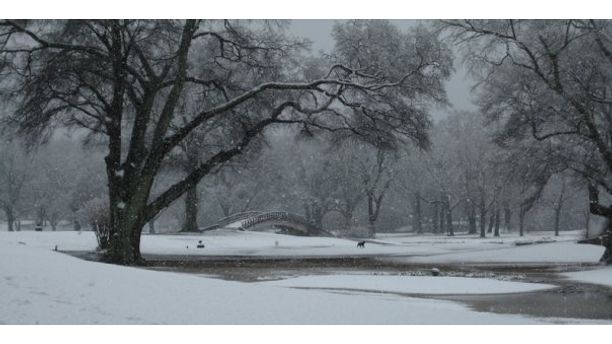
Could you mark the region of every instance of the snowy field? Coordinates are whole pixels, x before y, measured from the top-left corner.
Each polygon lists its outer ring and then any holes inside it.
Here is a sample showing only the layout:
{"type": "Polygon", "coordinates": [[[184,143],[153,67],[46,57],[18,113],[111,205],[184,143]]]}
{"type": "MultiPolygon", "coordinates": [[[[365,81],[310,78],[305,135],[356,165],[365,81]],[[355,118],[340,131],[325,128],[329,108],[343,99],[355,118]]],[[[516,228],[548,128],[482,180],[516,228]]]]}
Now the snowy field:
{"type": "MultiPolygon", "coordinates": [[[[476,236],[458,235],[453,237],[428,235],[424,236],[387,234],[378,235],[376,239],[368,240],[364,249],[356,249],[356,241],[341,238],[319,237],[303,237],[277,234],[266,232],[253,232],[230,229],[221,229],[193,235],[188,234],[166,235],[142,235],[141,250],[143,254],[191,255],[214,256],[222,255],[243,256],[316,257],[341,256],[390,256],[402,260],[414,262],[449,263],[465,262],[476,263],[596,263],[603,253],[603,247],[575,243],[582,234],[581,231],[564,232],[557,239],[548,232],[534,232],[522,237],[506,234],[499,238],[490,237],[483,239],[476,236]],[[205,244],[205,249],[196,249],[199,239],[205,244]],[[550,243],[516,246],[521,243],[550,242],[550,243]]],[[[51,249],[57,245],[59,250],[94,250],[97,244],[93,232],[85,231],[79,233],[73,231],[43,232],[24,231],[17,233],[0,233],[0,242],[14,243],[23,242],[30,246],[51,249]]]]}
{"type": "MultiPolygon", "coordinates": [[[[438,294],[509,293],[539,290],[554,287],[545,284],[502,281],[480,278],[366,275],[307,276],[278,281],[250,283],[219,280],[203,276],[145,270],[84,261],[52,250],[57,245],[60,250],[92,250],[97,246],[92,232],[0,232],[0,324],[534,324],[557,323],[610,323],[603,321],[545,318],[476,312],[459,303],[405,296],[400,294],[438,294]]],[[[341,256],[388,255],[417,261],[446,262],[456,261],[519,262],[596,262],[602,253],[602,247],[574,244],[579,233],[566,233],[554,243],[515,246],[516,241],[541,240],[549,235],[535,233],[523,238],[479,239],[471,237],[425,237],[382,235],[362,249],[356,248],[354,241],[344,239],[297,237],[268,233],[219,230],[200,235],[144,235],[141,249],[147,254],[287,256],[341,256]],[[206,249],[195,249],[198,240],[204,240],[206,249]]],[[[605,269],[569,274],[570,278],[587,281],[610,275],[612,271],[605,269]]],[[[609,279],[602,279],[600,283],[610,283],[609,279]]]]}

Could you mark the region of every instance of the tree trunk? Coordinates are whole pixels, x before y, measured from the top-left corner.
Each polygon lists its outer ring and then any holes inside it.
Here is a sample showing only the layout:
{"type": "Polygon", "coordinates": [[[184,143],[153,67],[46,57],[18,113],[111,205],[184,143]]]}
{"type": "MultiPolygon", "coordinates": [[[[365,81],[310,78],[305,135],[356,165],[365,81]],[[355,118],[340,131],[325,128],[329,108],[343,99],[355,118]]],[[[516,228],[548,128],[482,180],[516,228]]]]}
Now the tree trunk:
{"type": "Polygon", "coordinates": [[[599,191],[597,187],[589,181],[588,185],[589,203],[589,209],[590,213],[595,215],[602,216],[606,217],[606,230],[602,233],[605,238],[604,246],[606,247],[604,253],[600,259],[600,261],[608,265],[612,264],[612,206],[604,206],[599,203],[599,191]]]}
{"type": "Polygon", "coordinates": [[[612,216],[608,216],[607,220],[607,229],[601,234],[608,238],[604,241],[605,246],[605,250],[601,258],[600,257],[600,262],[604,263],[607,265],[611,265],[612,263],[612,216]]]}
{"type": "Polygon", "coordinates": [[[497,206],[495,208],[495,220],[494,235],[495,237],[499,237],[500,235],[500,230],[499,232],[500,226],[500,217],[501,213],[500,208],[501,207],[497,206]]]}
{"type": "Polygon", "coordinates": [[[8,227],[8,231],[10,232],[14,231],[14,223],[15,219],[13,210],[10,208],[6,208],[5,211],[7,219],[8,227]]]}
{"type": "Polygon", "coordinates": [[[565,178],[562,182],[562,186],[556,203],[554,209],[555,213],[554,226],[555,236],[559,236],[559,229],[561,212],[564,204],[565,198],[566,189],[566,185],[565,178]]]}
{"type": "Polygon", "coordinates": [[[184,232],[198,232],[199,230],[197,221],[198,209],[199,201],[197,191],[197,183],[187,190],[185,198],[185,217],[184,224],[182,230],[184,232]]]}
{"type": "Polygon", "coordinates": [[[312,216],[309,203],[306,200],[303,204],[305,217],[308,221],[312,222],[312,216]]]}
{"type": "Polygon", "coordinates": [[[557,207],[555,210],[554,228],[555,236],[559,236],[560,214],[561,216],[561,207],[557,207]]]}
{"type": "Polygon", "coordinates": [[[348,210],[345,210],[343,213],[345,222],[344,225],[346,231],[350,232],[353,226],[352,227],[353,212],[348,210]]]}
{"type": "Polygon", "coordinates": [[[506,202],[504,205],[504,225],[505,229],[507,232],[511,231],[511,220],[512,212],[508,203],[506,202]]]}
{"type": "Polygon", "coordinates": [[[473,201],[469,200],[468,202],[467,209],[468,222],[469,226],[468,233],[471,234],[476,234],[477,232],[476,217],[476,210],[473,201]]]}
{"type": "Polygon", "coordinates": [[[439,231],[439,204],[440,203],[436,202],[434,204],[434,213],[432,218],[433,232],[434,233],[438,233],[439,231]]]}
{"type": "Polygon", "coordinates": [[[493,209],[493,210],[490,214],[489,218],[489,222],[487,232],[488,233],[490,234],[493,233],[493,228],[495,224],[495,209],[493,209]]]}
{"type": "Polygon", "coordinates": [[[526,213],[526,210],[525,210],[523,205],[520,206],[519,217],[519,234],[521,237],[524,236],[524,221],[526,213]]]}
{"type": "Polygon", "coordinates": [[[446,211],[446,215],[448,230],[448,235],[450,236],[454,236],[454,229],[452,221],[452,209],[451,211],[450,206],[447,202],[446,211]]]}
{"type": "Polygon", "coordinates": [[[486,214],[487,214],[485,202],[484,197],[482,197],[481,196],[479,210],[480,208],[480,218],[479,222],[480,228],[480,237],[483,238],[486,236],[486,214]]]}
{"type": "Polygon", "coordinates": [[[585,224],[586,228],[585,233],[585,238],[589,238],[589,234],[590,220],[590,211],[587,210],[585,218],[585,224]]]}
{"type": "Polygon", "coordinates": [[[112,238],[109,242],[109,247],[107,253],[107,260],[113,263],[124,265],[130,265],[139,264],[143,262],[140,250],[140,236],[145,223],[132,223],[128,219],[131,217],[136,218],[135,214],[130,217],[130,214],[126,214],[115,220],[115,223],[111,225],[112,238]]]}
{"type": "Polygon", "coordinates": [[[319,228],[323,228],[322,227],[323,218],[326,212],[324,210],[318,203],[314,203],[311,205],[305,203],[304,206],[305,207],[306,219],[312,224],[319,228]]]}
{"type": "Polygon", "coordinates": [[[439,200],[440,204],[439,215],[439,233],[442,233],[440,234],[446,233],[446,203],[444,200],[444,194],[441,194],[439,200]]]}
{"type": "Polygon", "coordinates": [[[414,196],[415,197],[414,202],[414,208],[413,223],[414,229],[418,235],[423,233],[422,219],[421,202],[420,192],[416,192],[414,196]]]}
{"type": "Polygon", "coordinates": [[[375,201],[373,195],[368,195],[367,199],[368,207],[368,235],[371,239],[375,237],[376,229],[376,209],[375,201]]]}

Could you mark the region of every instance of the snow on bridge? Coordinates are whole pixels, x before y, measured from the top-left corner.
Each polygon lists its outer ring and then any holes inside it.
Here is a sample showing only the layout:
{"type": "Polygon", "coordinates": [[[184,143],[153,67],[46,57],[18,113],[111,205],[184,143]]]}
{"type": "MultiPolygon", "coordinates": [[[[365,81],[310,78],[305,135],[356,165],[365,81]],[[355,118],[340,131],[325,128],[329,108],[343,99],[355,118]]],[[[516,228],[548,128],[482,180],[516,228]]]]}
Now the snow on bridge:
{"type": "Polygon", "coordinates": [[[221,228],[232,228],[244,230],[257,230],[267,228],[276,228],[288,234],[311,236],[333,236],[332,234],[317,226],[311,223],[303,217],[299,215],[287,212],[275,211],[271,212],[249,211],[250,212],[237,213],[221,219],[214,225],[200,229],[203,231],[211,230],[221,228]]]}

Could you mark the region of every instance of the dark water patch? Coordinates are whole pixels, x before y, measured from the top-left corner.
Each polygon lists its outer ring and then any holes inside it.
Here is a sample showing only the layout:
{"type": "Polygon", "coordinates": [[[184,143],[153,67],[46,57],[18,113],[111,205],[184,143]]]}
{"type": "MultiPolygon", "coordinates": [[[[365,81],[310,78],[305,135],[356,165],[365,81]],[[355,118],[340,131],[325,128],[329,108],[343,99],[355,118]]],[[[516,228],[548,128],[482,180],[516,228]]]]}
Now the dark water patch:
{"type": "Polygon", "coordinates": [[[499,313],[528,315],[536,317],[546,317],[569,318],[612,320],[612,290],[604,287],[579,283],[569,284],[556,289],[526,293],[487,295],[471,295],[430,297],[434,298],[461,302],[466,304],[476,311],[499,313]]]}
{"type": "MultiPolygon", "coordinates": [[[[592,269],[599,264],[507,263],[483,264],[460,263],[439,264],[410,263],[389,256],[369,257],[328,257],[196,256],[164,255],[145,255],[144,269],[185,273],[208,276],[232,281],[253,282],[284,279],[292,277],[315,275],[354,274],[424,276],[431,276],[433,267],[440,270],[440,276],[479,278],[491,278],[501,280],[551,284],[559,287],[550,290],[522,293],[464,295],[409,294],[379,291],[377,293],[393,294],[399,296],[455,301],[466,305],[475,311],[509,314],[515,314],[539,317],[612,320],[612,288],[566,280],[558,273],[592,269]]],[[[99,261],[101,257],[97,252],[64,252],[83,259],[99,261]]],[[[331,288],[313,288],[345,293],[372,293],[375,291],[331,288]]]]}

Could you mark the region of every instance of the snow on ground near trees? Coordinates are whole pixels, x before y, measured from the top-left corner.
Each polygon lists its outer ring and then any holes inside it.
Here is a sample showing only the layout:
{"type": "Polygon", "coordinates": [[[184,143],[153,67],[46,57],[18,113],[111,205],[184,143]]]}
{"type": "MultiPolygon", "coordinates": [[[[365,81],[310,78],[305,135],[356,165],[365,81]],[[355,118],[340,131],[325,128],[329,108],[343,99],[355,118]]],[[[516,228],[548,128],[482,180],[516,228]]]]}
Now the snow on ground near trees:
{"type": "MultiPolygon", "coordinates": [[[[6,240],[7,233],[3,233],[0,245],[0,323],[7,324],[390,324],[524,324],[556,322],[560,319],[542,319],[475,312],[461,305],[446,301],[419,299],[383,294],[365,294],[359,293],[341,294],[312,290],[299,290],[257,283],[233,282],[177,273],[153,271],[85,261],[40,247],[34,243],[24,245],[6,240]]],[[[567,322],[575,322],[570,319],[563,319],[567,322]]],[[[473,279],[476,284],[482,281],[473,279]]],[[[370,276],[375,279],[381,276],[370,276]]]]}
{"type": "Polygon", "coordinates": [[[603,247],[599,246],[566,242],[557,242],[555,243],[550,243],[513,247],[492,247],[468,252],[464,249],[462,252],[446,253],[433,256],[402,258],[400,260],[418,263],[483,263],[481,264],[493,263],[497,264],[504,263],[597,263],[604,251],[603,247]]]}
{"type": "Polygon", "coordinates": [[[373,291],[416,294],[481,294],[526,292],[554,288],[554,285],[502,281],[490,279],[479,279],[460,277],[399,276],[343,275],[335,275],[331,276],[308,276],[261,283],[288,287],[315,288],[353,289],[373,291]]]}
{"type": "MultiPolygon", "coordinates": [[[[540,289],[542,285],[472,278],[364,275],[307,277],[284,281],[251,283],[226,281],[193,275],[145,270],[84,261],[52,250],[56,244],[60,250],[93,250],[97,244],[92,232],[23,232],[0,232],[0,323],[33,324],[109,324],[157,323],[180,324],[489,324],[520,324],[555,322],[582,322],[574,319],[538,319],[530,317],[475,312],[459,304],[453,302],[356,291],[335,292],[289,288],[288,285],[362,289],[409,293],[429,293],[504,292],[540,289]]],[[[596,262],[602,252],[598,246],[573,244],[578,234],[567,233],[557,243],[514,247],[515,240],[538,240],[543,234],[533,234],[521,239],[508,237],[483,239],[471,237],[448,237],[397,235],[382,235],[373,242],[368,242],[365,249],[356,249],[354,241],[335,238],[312,238],[230,230],[219,230],[200,235],[143,235],[142,245],[144,253],[308,256],[313,255],[363,255],[376,254],[419,255],[429,261],[450,256],[458,259],[460,255],[474,259],[473,254],[479,254],[481,259],[496,252],[504,257],[491,257],[505,261],[509,259],[549,261],[577,259],[596,262]],[[207,245],[202,251],[193,248],[199,239],[207,245]]]]}
{"type": "MultiPolygon", "coordinates": [[[[230,229],[224,229],[189,235],[142,235],[141,248],[143,254],[201,255],[276,256],[354,256],[385,255],[402,257],[398,259],[421,263],[453,263],[460,262],[483,263],[596,263],[604,252],[603,247],[576,243],[577,239],[582,235],[582,231],[563,232],[559,238],[550,237],[550,232],[540,232],[530,233],[521,238],[515,235],[504,234],[501,238],[490,237],[483,239],[476,236],[458,235],[454,237],[428,235],[424,236],[417,236],[409,234],[381,234],[374,240],[369,240],[363,249],[356,248],[356,241],[346,239],[325,237],[302,237],[262,232],[253,232],[230,229]],[[556,240],[552,243],[515,246],[515,242],[532,242],[556,240]],[[196,249],[199,239],[206,245],[205,249],[196,249]]],[[[80,234],[72,231],[44,232],[23,231],[10,233],[0,231],[0,242],[22,242],[38,247],[50,249],[57,245],[59,250],[94,250],[97,244],[92,232],[85,231],[80,234]]]]}
{"type": "Polygon", "coordinates": [[[572,280],[595,284],[603,285],[607,286],[612,287],[612,267],[604,267],[592,270],[567,273],[564,273],[561,275],[571,280],[572,280]]]}

